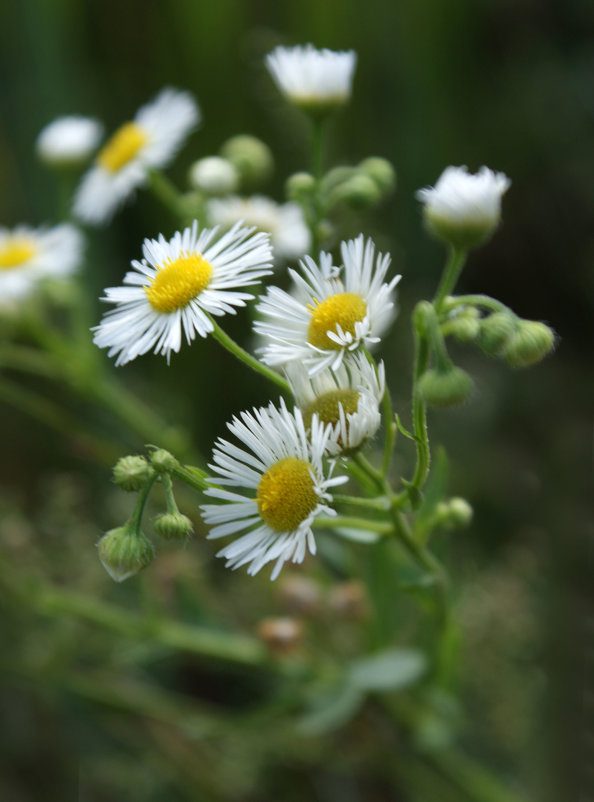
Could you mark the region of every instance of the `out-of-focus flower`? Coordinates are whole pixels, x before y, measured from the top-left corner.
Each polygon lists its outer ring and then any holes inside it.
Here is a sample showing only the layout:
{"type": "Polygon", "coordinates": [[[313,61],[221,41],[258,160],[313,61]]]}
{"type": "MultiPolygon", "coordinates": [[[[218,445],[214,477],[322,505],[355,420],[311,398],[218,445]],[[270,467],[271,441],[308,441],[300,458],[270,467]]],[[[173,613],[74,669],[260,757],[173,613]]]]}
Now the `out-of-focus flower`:
{"type": "Polygon", "coordinates": [[[238,187],[239,177],[237,170],[230,161],[218,156],[209,156],[196,161],[190,168],[188,173],[189,181],[192,187],[210,195],[226,195],[236,191],[238,187]]]}
{"type": "Polygon", "coordinates": [[[101,123],[94,119],[81,116],[64,116],[54,120],[42,129],[36,141],[36,150],[39,157],[46,164],[53,167],[64,167],[77,166],[85,163],[96,149],[103,134],[103,127],[101,123]]]}

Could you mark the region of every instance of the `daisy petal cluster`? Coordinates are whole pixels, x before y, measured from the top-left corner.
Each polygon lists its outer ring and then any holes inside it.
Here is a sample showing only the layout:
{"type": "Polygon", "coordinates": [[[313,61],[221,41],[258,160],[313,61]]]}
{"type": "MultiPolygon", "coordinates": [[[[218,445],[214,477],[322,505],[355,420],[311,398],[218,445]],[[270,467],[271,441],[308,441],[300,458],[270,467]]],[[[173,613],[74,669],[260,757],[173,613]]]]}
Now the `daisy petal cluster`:
{"type": "Polygon", "coordinates": [[[182,92],[172,89],[163,89],[152,102],[142,107],[131,121],[120,127],[99,152],[94,165],[83,178],[75,197],[73,211],[80,220],[92,224],[102,224],[108,221],[116,210],[130,195],[134,190],[146,183],[149,169],[167,166],[176,154],[185,139],[199,122],[200,113],[194,98],[187,92],[182,92]]]}
{"type": "Polygon", "coordinates": [[[143,260],[132,262],[133,270],[126,274],[123,287],[107,288],[103,300],[117,305],[109,311],[95,330],[94,343],[102,348],[109,348],[108,356],[117,356],[116,365],[122,365],[151,350],[167,357],[180,350],[183,334],[189,344],[198,335],[205,337],[214,329],[209,315],[220,316],[228,313],[235,314],[235,307],[241,307],[254,296],[236,289],[255,284],[271,270],[271,250],[268,235],[238,224],[218,238],[216,228],[199,231],[196,220],[191,226],[177,233],[168,241],[161,234],[157,240],[145,239],[143,246],[143,260]]]}
{"type": "Polygon", "coordinates": [[[508,177],[501,173],[496,173],[484,166],[475,174],[470,174],[465,166],[459,167],[449,166],[444,171],[434,187],[430,187],[419,190],[416,194],[417,199],[424,203],[424,216],[430,230],[440,238],[456,246],[463,247],[472,247],[479,244],[490,236],[498,226],[501,215],[501,200],[511,183],[508,177]]]}
{"type": "Polygon", "coordinates": [[[304,362],[310,377],[327,368],[337,370],[346,356],[361,346],[373,346],[394,317],[394,288],[402,276],[397,275],[386,284],[385,280],[390,261],[389,255],[376,254],[373,241],[362,236],[341,244],[342,267],[333,266],[331,254],[321,252],[318,265],[307,255],[300,263],[302,275],[293,270],[289,270],[295,286],[292,295],[277,287],[271,287],[256,308],[266,320],[255,322],[255,330],[269,341],[261,349],[262,361],[268,365],[281,367],[295,360],[304,362]]]}
{"type": "Polygon", "coordinates": [[[256,574],[265,564],[274,563],[271,579],[275,579],[286,562],[301,563],[307,552],[315,555],[316,545],[312,529],[313,520],[320,514],[335,515],[327,503],[331,500],[328,488],[347,481],[346,477],[331,477],[332,466],[325,474],[323,459],[329,436],[329,428],[323,426],[315,416],[308,435],[299,409],[291,413],[282,401],[279,409],[272,405],[242,413],[228,424],[229,431],[246,447],[240,447],[224,439],[218,440],[213,451],[213,463],[209,466],[215,475],[208,480],[214,485],[204,492],[221,503],[201,505],[204,521],[213,527],[208,539],[215,539],[240,533],[239,537],[220,551],[217,556],[225,557],[228,567],[236,568],[248,564],[248,574],[256,574]]]}
{"type": "Polygon", "coordinates": [[[310,378],[305,367],[299,362],[289,363],[284,369],[294,394],[296,402],[302,412],[306,427],[310,425],[315,414],[323,424],[331,426],[327,449],[330,454],[336,455],[356,449],[366,440],[376,434],[381,422],[380,404],[385,388],[385,371],[383,361],[376,367],[361,351],[342,364],[336,371],[327,369],[310,378]]]}
{"type": "Polygon", "coordinates": [[[253,225],[259,229],[270,233],[274,254],[277,259],[285,258],[289,259],[301,257],[306,253],[310,245],[311,237],[304,218],[302,208],[297,204],[291,202],[279,205],[269,198],[261,195],[256,195],[249,197],[229,196],[225,198],[212,198],[208,204],[208,215],[211,222],[227,227],[240,220],[249,225],[253,225]]]}
{"type": "Polygon", "coordinates": [[[12,229],[0,228],[0,293],[2,305],[20,299],[34,289],[37,283],[44,278],[62,278],[75,271],[81,260],[83,248],[83,238],[79,230],[69,224],[63,224],[50,228],[33,228],[22,224],[12,229]]]}
{"type": "Polygon", "coordinates": [[[84,163],[96,149],[103,133],[103,126],[97,120],[80,116],[65,116],[54,120],[42,129],[36,141],[36,149],[40,159],[50,166],[73,166],[84,163]]]}
{"type": "Polygon", "coordinates": [[[356,64],[356,53],[352,51],[335,52],[328,49],[319,50],[309,45],[289,48],[279,46],[266,57],[266,65],[279,89],[292,103],[310,110],[318,109],[323,110],[346,103],[350,97],[353,75],[356,64]]]}

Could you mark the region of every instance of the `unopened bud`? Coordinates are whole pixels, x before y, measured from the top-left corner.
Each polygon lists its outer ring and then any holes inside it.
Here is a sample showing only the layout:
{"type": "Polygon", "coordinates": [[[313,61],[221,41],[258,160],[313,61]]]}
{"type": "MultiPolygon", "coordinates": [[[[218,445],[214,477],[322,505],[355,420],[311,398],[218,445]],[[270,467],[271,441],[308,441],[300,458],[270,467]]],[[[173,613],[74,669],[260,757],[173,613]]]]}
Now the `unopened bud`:
{"type": "Polygon", "coordinates": [[[262,620],[259,625],[257,631],[258,638],[265,643],[271,651],[279,655],[284,655],[293,652],[301,642],[303,635],[303,627],[300,621],[292,618],[284,617],[268,618],[262,620]]]}
{"type": "Polygon", "coordinates": [[[521,320],[515,333],[508,342],[503,352],[503,357],[510,366],[519,368],[529,366],[538,362],[551,352],[555,344],[555,336],[553,330],[545,324],[537,321],[521,320]]]}
{"type": "Polygon", "coordinates": [[[310,174],[306,172],[298,172],[288,177],[285,185],[287,198],[297,202],[301,202],[305,199],[310,197],[315,187],[316,183],[314,177],[310,174]]]}
{"type": "Polygon", "coordinates": [[[468,307],[461,313],[449,319],[442,325],[442,334],[452,336],[461,342],[466,343],[474,341],[478,335],[480,330],[480,322],[478,310],[473,307],[468,307]]]}
{"type": "Polygon", "coordinates": [[[509,312],[496,312],[481,320],[478,338],[479,347],[489,356],[496,356],[500,354],[513,336],[518,326],[518,320],[516,316],[509,312]]]}
{"type": "Polygon", "coordinates": [[[179,464],[176,458],[169,452],[164,449],[156,449],[151,453],[150,458],[151,464],[158,473],[171,473],[179,464]]]}
{"type": "Polygon", "coordinates": [[[381,192],[376,182],[367,175],[360,173],[354,175],[342,184],[336,190],[336,196],[347,205],[352,208],[358,210],[362,210],[370,207],[378,203],[381,199],[381,192]]]}
{"type": "Polygon", "coordinates": [[[152,522],[153,527],[158,534],[165,539],[184,539],[193,533],[193,526],[191,520],[186,516],[178,512],[165,512],[155,517],[152,522]]]}
{"type": "Polygon", "coordinates": [[[239,174],[242,181],[248,184],[261,183],[269,177],[273,169],[273,159],[271,151],[265,143],[255,137],[248,135],[238,135],[227,140],[220,149],[221,156],[231,162],[239,174]]]}
{"type": "Polygon", "coordinates": [[[305,577],[297,576],[288,576],[282,580],[279,589],[280,595],[284,605],[290,613],[309,615],[318,611],[320,600],[320,593],[318,585],[312,580],[305,577]]]}
{"type": "Polygon", "coordinates": [[[154,547],[142,532],[136,531],[131,527],[127,525],[108,531],[97,544],[100,561],[110,576],[117,582],[121,582],[130,577],[135,575],[150,564],[154,557],[154,547]]]}
{"type": "Polygon", "coordinates": [[[216,196],[231,194],[237,190],[239,183],[239,177],[237,169],[229,160],[216,156],[210,156],[197,161],[189,168],[188,177],[191,186],[209,195],[216,196]]]}
{"type": "Polygon", "coordinates": [[[442,407],[462,404],[469,399],[474,387],[474,383],[470,375],[460,368],[451,365],[444,369],[436,368],[428,371],[422,376],[419,382],[419,390],[426,403],[432,406],[442,407]]]}
{"type": "Polygon", "coordinates": [[[124,490],[131,492],[136,492],[142,489],[153,475],[154,471],[144,457],[139,455],[131,455],[120,458],[113,469],[113,478],[115,483],[124,490]]]}
{"type": "Polygon", "coordinates": [[[438,504],[436,510],[435,523],[448,528],[462,528],[469,525],[473,516],[473,510],[469,503],[464,499],[460,497],[453,497],[448,500],[438,504]]]}
{"type": "Polygon", "coordinates": [[[396,185],[396,173],[393,166],[388,160],[378,157],[369,157],[359,163],[358,168],[360,170],[374,181],[383,195],[387,195],[393,191],[396,185]]]}
{"type": "Polygon", "coordinates": [[[336,585],[330,592],[328,600],[329,605],[334,614],[342,618],[353,620],[359,620],[365,617],[369,613],[367,595],[365,587],[359,580],[350,580],[336,585]]]}

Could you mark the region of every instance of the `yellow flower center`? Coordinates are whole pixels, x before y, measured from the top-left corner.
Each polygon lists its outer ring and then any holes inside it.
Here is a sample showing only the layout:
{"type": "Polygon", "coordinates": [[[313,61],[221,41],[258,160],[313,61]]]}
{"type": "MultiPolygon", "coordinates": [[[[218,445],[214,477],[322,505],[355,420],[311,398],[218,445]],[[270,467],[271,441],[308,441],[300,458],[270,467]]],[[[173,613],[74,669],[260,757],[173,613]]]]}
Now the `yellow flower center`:
{"type": "Polygon", "coordinates": [[[10,238],[2,245],[0,245],[0,269],[11,269],[21,266],[31,259],[36,254],[37,250],[36,246],[30,241],[24,238],[10,238]]]}
{"type": "Polygon", "coordinates": [[[117,172],[133,159],[146,142],[148,137],[145,131],[134,122],[129,122],[120,127],[97,155],[97,163],[106,170],[113,173],[117,172]]]}
{"type": "Polygon", "coordinates": [[[339,405],[342,405],[345,415],[354,413],[358,410],[359,395],[358,391],[353,389],[335,389],[327,392],[321,395],[303,409],[303,417],[306,427],[310,426],[313,415],[317,413],[319,420],[324,424],[335,424],[340,420],[339,409],[339,405]]]}
{"type": "Polygon", "coordinates": [[[209,284],[213,271],[211,264],[204,259],[201,254],[188,252],[180,255],[177,259],[168,261],[158,267],[158,271],[149,286],[143,287],[153,309],[160,313],[170,313],[185,306],[202,292],[209,284]]]}
{"type": "Polygon", "coordinates": [[[340,325],[344,333],[349,333],[354,336],[356,323],[363,320],[367,311],[367,305],[361,296],[355,293],[339,293],[329,297],[320,303],[314,298],[315,306],[309,306],[312,316],[308,330],[308,342],[316,347],[327,350],[340,350],[340,345],[328,337],[327,331],[336,332],[337,325],[340,325]]]}
{"type": "Polygon", "coordinates": [[[318,499],[311,474],[311,465],[306,461],[293,457],[288,457],[277,462],[264,473],[259,483],[256,498],[260,517],[273,530],[282,532],[295,530],[302,521],[314,510],[318,503],[318,499]]]}

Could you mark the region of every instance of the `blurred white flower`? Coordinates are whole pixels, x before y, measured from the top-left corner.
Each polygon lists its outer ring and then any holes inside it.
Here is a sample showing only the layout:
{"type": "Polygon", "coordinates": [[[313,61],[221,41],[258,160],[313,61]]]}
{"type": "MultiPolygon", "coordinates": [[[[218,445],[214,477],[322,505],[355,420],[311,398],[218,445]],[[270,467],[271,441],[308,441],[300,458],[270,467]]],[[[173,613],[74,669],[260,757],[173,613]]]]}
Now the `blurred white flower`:
{"type": "Polygon", "coordinates": [[[356,64],[356,53],[352,51],[335,52],[328,49],[317,50],[311,45],[289,48],[280,46],[266,56],[266,65],[281,92],[292,102],[309,110],[326,109],[346,103],[350,97],[353,75],[356,64]]]}
{"type": "Polygon", "coordinates": [[[427,187],[416,192],[416,198],[424,203],[424,216],[430,230],[443,240],[455,246],[466,248],[478,245],[492,234],[499,224],[501,215],[501,198],[512,183],[504,173],[496,173],[484,166],[475,174],[470,174],[465,166],[459,167],[449,166],[444,171],[434,187],[427,187]]]}
{"type": "Polygon", "coordinates": [[[83,238],[79,230],[69,224],[62,224],[51,228],[34,228],[24,225],[18,226],[11,230],[0,227],[0,305],[6,306],[28,294],[40,280],[48,278],[60,278],[69,275],[78,267],[81,260],[83,248],[83,238]]]}
{"type": "Polygon", "coordinates": [[[95,164],[84,176],[75,196],[73,211],[78,218],[87,223],[100,224],[107,222],[116,210],[135,189],[145,184],[150,169],[163,167],[169,164],[190,132],[198,125],[200,114],[196,102],[189,93],[165,88],[152,102],[142,107],[135,116],[134,120],[121,126],[99,152],[95,164]]]}
{"type": "Polygon", "coordinates": [[[95,119],[79,116],[64,116],[54,120],[42,129],[36,141],[36,150],[39,157],[42,161],[50,166],[75,166],[85,163],[96,149],[103,134],[103,125],[95,119]]]}
{"type": "Polygon", "coordinates": [[[295,203],[277,204],[271,199],[264,196],[255,195],[247,198],[236,196],[213,199],[208,203],[208,215],[211,223],[229,227],[240,220],[270,234],[274,254],[277,259],[296,259],[308,251],[311,241],[310,233],[305,222],[301,207],[295,203]]]}
{"type": "Polygon", "coordinates": [[[237,170],[229,160],[216,156],[209,156],[196,161],[190,168],[188,174],[189,181],[192,187],[210,195],[226,195],[237,190],[239,182],[239,175],[237,170]]]}

